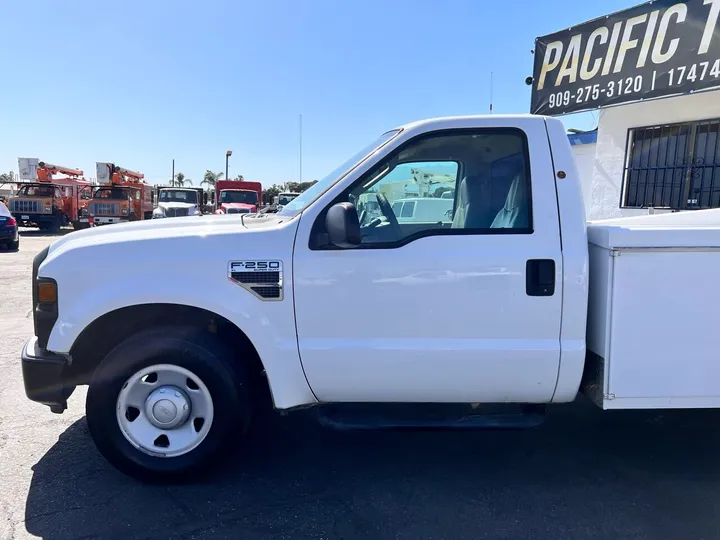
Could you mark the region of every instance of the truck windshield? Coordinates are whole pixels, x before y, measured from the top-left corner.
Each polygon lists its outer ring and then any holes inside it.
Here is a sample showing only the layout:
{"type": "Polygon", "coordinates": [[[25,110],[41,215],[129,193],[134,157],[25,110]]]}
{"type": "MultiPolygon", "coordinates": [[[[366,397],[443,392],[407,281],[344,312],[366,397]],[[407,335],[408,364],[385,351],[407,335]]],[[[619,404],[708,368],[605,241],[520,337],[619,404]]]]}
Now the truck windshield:
{"type": "Polygon", "coordinates": [[[298,194],[282,194],[282,192],[279,196],[278,204],[284,206],[288,204],[298,196],[298,194]]]}
{"type": "Polygon", "coordinates": [[[184,203],[197,204],[197,191],[181,190],[161,190],[160,195],[160,202],[179,202],[184,203]]]}
{"type": "Polygon", "coordinates": [[[117,199],[124,200],[128,198],[129,194],[128,189],[118,188],[99,188],[94,192],[93,198],[106,199],[117,199]]]}
{"type": "Polygon", "coordinates": [[[277,215],[282,216],[294,217],[301,212],[313,201],[338,181],[351,169],[366,159],[398,135],[402,131],[399,129],[386,132],[370,144],[365,147],[335,169],[322,179],[301,194],[284,207],[277,215]]]}
{"type": "Polygon", "coordinates": [[[226,190],[221,192],[221,197],[220,199],[221,203],[234,203],[257,204],[258,200],[257,193],[253,191],[226,190]]]}
{"type": "Polygon", "coordinates": [[[21,187],[16,196],[37,197],[52,197],[54,190],[53,186],[39,185],[34,185],[30,186],[25,186],[21,187]]]}

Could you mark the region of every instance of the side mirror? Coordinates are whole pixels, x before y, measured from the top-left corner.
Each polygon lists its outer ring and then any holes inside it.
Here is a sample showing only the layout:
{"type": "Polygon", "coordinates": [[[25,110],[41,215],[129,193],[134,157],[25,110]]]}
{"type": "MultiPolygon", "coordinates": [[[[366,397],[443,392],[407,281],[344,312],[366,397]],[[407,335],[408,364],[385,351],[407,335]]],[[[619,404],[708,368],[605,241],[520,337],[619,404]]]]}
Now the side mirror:
{"type": "Polygon", "coordinates": [[[334,205],[328,210],[326,217],[326,227],[330,243],[335,246],[343,248],[350,248],[357,247],[361,242],[361,234],[359,220],[357,212],[353,204],[346,202],[342,202],[334,205]]]}
{"type": "Polygon", "coordinates": [[[208,194],[207,192],[203,192],[203,204],[206,205],[208,204],[208,194]]]}

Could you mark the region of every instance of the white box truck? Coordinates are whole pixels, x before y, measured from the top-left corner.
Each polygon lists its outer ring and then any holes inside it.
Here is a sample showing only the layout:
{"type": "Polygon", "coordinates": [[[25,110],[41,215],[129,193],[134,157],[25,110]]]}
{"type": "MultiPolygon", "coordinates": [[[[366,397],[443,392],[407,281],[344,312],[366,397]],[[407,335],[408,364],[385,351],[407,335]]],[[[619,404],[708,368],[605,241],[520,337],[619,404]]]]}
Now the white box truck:
{"type": "Polygon", "coordinates": [[[27,397],[62,413],[75,386],[89,384],[86,407],[89,430],[100,452],[117,468],[142,480],[177,480],[219,462],[220,455],[242,447],[255,412],[266,404],[283,411],[313,407],[325,422],[346,427],[401,426],[496,427],[537,425],[547,404],[572,402],[582,389],[602,408],[720,407],[720,364],[716,361],[713,327],[720,318],[720,294],[714,283],[720,272],[720,211],[711,210],[586,224],[577,171],[561,121],[547,117],[497,115],[430,119],[389,130],[275,214],[188,217],[184,220],[155,220],[76,232],[55,241],[35,258],[32,272],[35,334],[22,349],[22,366],[27,397]],[[383,186],[408,180],[408,170],[419,167],[444,178],[443,189],[428,185],[424,195],[444,198],[452,192],[452,212],[432,219],[399,219],[383,186]],[[362,220],[355,207],[372,194],[383,216],[362,220]],[[100,279],[93,261],[105,261],[100,279]]]}

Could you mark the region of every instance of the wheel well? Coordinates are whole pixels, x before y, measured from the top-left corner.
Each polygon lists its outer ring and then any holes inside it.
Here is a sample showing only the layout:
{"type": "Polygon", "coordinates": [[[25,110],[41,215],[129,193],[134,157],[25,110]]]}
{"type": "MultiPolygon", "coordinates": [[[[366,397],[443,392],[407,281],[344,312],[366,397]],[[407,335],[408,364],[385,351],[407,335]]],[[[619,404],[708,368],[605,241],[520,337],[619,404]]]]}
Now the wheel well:
{"type": "MultiPolygon", "coordinates": [[[[196,307],[172,304],[147,304],[122,308],[108,313],[95,320],[82,332],[73,345],[70,353],[73,361],[67,374],[68,384],[81,385],[89,383],[96,368],[109,352],[127,337],[141,330],[160,325],[192,326],[216,335],[230,346],[233,350],[244,353],[242,359],[246,364],[256,396],[266,404],[272,405],[272,398],[261,360],[254,346],[244,332],[227,319],[212,312],[196,307]]],[[[239,354],[236,361],[241,361],[239,354]]]]}

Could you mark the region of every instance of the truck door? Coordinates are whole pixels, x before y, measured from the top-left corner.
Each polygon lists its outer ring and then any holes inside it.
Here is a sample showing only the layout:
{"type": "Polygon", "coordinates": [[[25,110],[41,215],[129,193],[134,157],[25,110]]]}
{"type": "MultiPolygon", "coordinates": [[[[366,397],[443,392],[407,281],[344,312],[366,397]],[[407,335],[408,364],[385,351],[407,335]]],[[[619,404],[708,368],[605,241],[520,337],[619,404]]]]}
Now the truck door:
{"type": "Polygon", "coordinates": [[[560,359],[561,286],[562,262],[554,175],[545,125],[536,119],[513,120],[513,126],[446,130],[419,135],[382,158],[339,197],[350,202],[376,198],[382,215],[363,213],[361,226],[362,240],[359,247],[340,248],[322,243],[325,211],[308,223],[302,215],[293,262],[293,282],[299,351],[309,384],[320,401],[471,402],[548,402],[554,394],[560,359]],[[452,192],[453,210],[440,220],[402,219],[393,212],[393,201],[418,197],[446,198],[452,192]]]}
{"type": "Polygon", "coordinates": [[[76,188],[77,192],[76,204],[75,206],[76,210],[73,216],[73,220],[79,219],[81,212],[82,208],[87,208],[90,200],[92,196],[92,187],[87,185],[83,186],[78,185],[76,188]]]}

